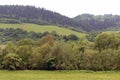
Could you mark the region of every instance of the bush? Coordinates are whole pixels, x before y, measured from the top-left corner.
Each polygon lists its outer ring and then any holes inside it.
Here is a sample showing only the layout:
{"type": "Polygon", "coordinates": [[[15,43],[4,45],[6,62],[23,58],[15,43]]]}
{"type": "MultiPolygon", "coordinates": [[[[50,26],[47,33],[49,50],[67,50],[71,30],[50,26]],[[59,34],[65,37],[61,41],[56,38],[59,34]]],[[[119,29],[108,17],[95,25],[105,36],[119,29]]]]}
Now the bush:
{"type": "Polygon", "coordinates": [[[8,53],[5,57],[4,55],[3,62],[2,63],[3,69],[15,70],[22,69],[22,59],[16,54],[12,53],[8,53]]]}
{"type": "MultiPolygon", "coordinates": [[[[2,49],[0,49],[0,68],[3,69],[15,70],[22,69],[27,69],[51,70],[79,70],[77,69],[82,70],[103,70],[103,71],[108,70],[120,70],[120,51],[118,46],[118,49],[114,49],[112,43],[110,43],[111,47],[110,46],[104,49],[102,48],[100,52],[98,49],[94,49],[94,43],[91,43],[82,39],[79,41],[58,41],[54,41],[54,40],[53,36],[49,35],[46,35],[48,36],[42,38],[40,41],[40,43],[35,43],[37,42],[31,39],[27,39],[21,40],[16,43],[10,42],[2,49]],[[47,38],[51,37],[50,38],[50,39],[47,38]],[[40,44],[41,42],[41,46],[40,44]]],[[[110,38],[112,40],[109,40],[114,42],[115,39],[110,38]]],[[[105,43],[106,46],[106,40],[100,40],[105,41],[101,43],[105,43]]],[[[97,46],[100,48],[102,47],[97,46]]],[[[115,45],[117,43],[116,41],[115,45]]]]}
{"type": "Polygon", "coordinates": [[[120,54],[120,52],[119,54],[117,50],[107,49],[105,50],[104,50],[99,53],[98,52],[94,54],[93,59],[93,70],[119,70],[119,64],[120,58],[118,57],[120,54]]]}

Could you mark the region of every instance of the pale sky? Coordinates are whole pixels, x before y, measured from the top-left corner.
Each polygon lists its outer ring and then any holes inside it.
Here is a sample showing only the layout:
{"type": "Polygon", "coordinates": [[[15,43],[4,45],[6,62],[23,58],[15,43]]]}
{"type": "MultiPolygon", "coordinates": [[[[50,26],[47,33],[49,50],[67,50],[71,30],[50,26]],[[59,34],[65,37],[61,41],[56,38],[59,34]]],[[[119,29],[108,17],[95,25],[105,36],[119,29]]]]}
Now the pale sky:
{"type": "Polygon", "coordinates": [[[98,15],[109,14],[115,14],[120,15],[120,0],[0,0],[0,5],[14,5],[12,4],[17,5],[30,5],[43,8],[57,12],[63,15],[65,15],[69,17],[74,17],[80,14],[87,13],[98,15]]]}

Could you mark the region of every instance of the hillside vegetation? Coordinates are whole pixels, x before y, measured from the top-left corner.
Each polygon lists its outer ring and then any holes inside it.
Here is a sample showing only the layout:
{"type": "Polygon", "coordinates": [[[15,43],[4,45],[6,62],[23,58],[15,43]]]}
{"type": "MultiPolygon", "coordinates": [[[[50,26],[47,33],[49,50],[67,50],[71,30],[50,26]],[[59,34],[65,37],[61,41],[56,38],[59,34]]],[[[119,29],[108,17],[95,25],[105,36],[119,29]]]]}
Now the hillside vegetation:
{"type": "Polygon", "coordinates": [[[37,8],[33,6],[28,6],[12,5],[7,5],[5,6],[0,6],[0,23],[13,23],[11,24],[18,23],[32,23],[42,25],[55,25],[68,28],[75,30],[80,32],[83,31],[89,32],[94,30],[97,31],[115,30],[120,30],[120,16],[118,15],[107,14],[103,15],[98,15],[86,14],[82,14],[77,16],[73,18],[70,18],[66,16],[64,16],[56,12],[55,12],[41,8],[37,8]]]}
{"type": "Polygon", "coordinates": [[[78,32],[68,29],[56,26],[47,25],[43,25],[31,24],[27,23],[19,24],[6,24],[0,23],[0,28],[16,28],[14,29],[18,28],[28,31],[33,31],[38,33],[39,32],[40,33],[41,31],[41,33],[49,31],[47,32],[57,31],[55,32],[61,35],[68,35],[73,34],[79,37],[85,37],[86,34],[78,32]]]}
{"type": "MultiPolygon", "coordinates": [[[[73,27],[79,27],[80,30],[80,26],[82,29],[81,25],[82,24],[80,24],[74,20],[70,18],[67,17],[55,12],[41,8],[37,8],[33,6],[21,6],[15,5],[9,6],[9,5],[7,6],[0,6],[0,22],[5,23],[27,23],[25,22],[29,23],[33,23],[43,25],[58,25],[63,27],[67,27],[71,28],[72,26],[72,29],[76,29],[73,27]]],[[[78,30],[77,28],[76,30],[78,30]]]]}
{"type": "Polygon", "coordinates": [[[107,14],[103,15],[99,15],[85,14],[81,14],[83,15],[79,15],[74,18],[73,19],[77,21],[83,25],[84,26],[84,30],[89,31],[95,30],[99,31],[114,30],[120,30],[120,16],[118,15],[107,14]]]}

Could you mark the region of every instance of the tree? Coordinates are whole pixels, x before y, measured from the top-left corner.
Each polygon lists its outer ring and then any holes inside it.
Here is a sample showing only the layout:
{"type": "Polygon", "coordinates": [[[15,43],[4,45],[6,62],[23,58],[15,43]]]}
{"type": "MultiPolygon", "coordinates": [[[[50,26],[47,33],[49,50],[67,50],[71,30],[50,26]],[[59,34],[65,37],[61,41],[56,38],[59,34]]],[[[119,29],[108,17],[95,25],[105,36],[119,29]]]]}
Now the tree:
{"type": "Polygon", "coordinates": [[[72,34],[71,34],[69,35],[68,36],[68,40],[78,40],[79,39],[76,35],[72,34]]]}
{"type": "Polygon", "coordinates": [[[2,66],[1,67],[3,58],[2,48],[0,46],[0,68],[1,70],[2,66]]]}
{"type": "Polygon", "coordinates": [[[77,69],[77,68],[75,64],[75,57],[74,53],[73,44],[69,42],[67,43],[66,43],[63,41],[58,41],[60,42],[55,42],[54,46],[52,48],[51,52],[53,56],[52,56],[54,60],[55,60],[53,64],[57,66],[54,67],[59,70],[66,70],[64,69],[68,70],[73,69],[77,69]]]}
{"type": "Polygon", "coordinates": [[[54,36],[50,35],[49,35],[42,37],[40,40],[40,45],[46,44],[47,43],[52,46],[53,45],[55,40],[54,36]]]}
{"type": "Polygon", "coordinates": [[[35,41],[29,38],[27,38],[25,39],[19,40],[17,43],[18,46],[29,45],[34,46],[35,45],[35,41]]]}
{"type": "Polygon", "coordinates": [[[100,34],[96,37],[95,43],[95,47],[99,49],[99,51],[110,48],[115,49],[117,49],[119,47],[120,43],[119,39],[120,41],[120,36],[116,34],[111,33],[113,34],[103,33],[102,33],[100,34]]]}
{"type": "Polygon", "coordinates": [[[29,61],[31,69],[48,69],[48,64],[51,57],[52,57],[51,52],[51,46],[47,43],[42,45],[39,47],[35,47],[33,50],[33,54],[32,52],[30,59],[29,57],[29,61]]]}
{"type": "Polygon", "coordinates": [[[47,62],[47,66],[46,64],[47,68],[45,69],[50,70],[55,70],[56,68],[56,58],[49,58],[47,62]]]}
{"type": "Polygon", "coordinates": [[[30,69],[43,69],[44,65],[43,67],[44,62],[43,59],[41,52],[41,47],[36,47],[33,49],[33,53],[32,53],[30,58],[29,59],[30,69]]]}
{"type": "Polygon", "coordinates": [[[20,46],[18,47],[16,52],[22,59],[24,63],[23,67],[24,65],[24,68],[28,69],[26,68],[29,68],[29,62],[28,64],[29,60],[29,57],[30,59],[32,52],[33,54],[32,46],[26,45],[22,46],[20,46]]]}
{"type": "Polygon", "coordinates": [[[2,64],[4,69],[14,70],[21,69],[22,69],[22,65],[21,67],[22,63],[22,60],[19,56],[19,55],[13,53],[9,53],[5,56],[4,56],[2,64]]]}
{"type": "Polygon", "coordinates": [[[88,35],[86,35],[87,40],[93,42],[95,41],[95,37],[100,33],[97,31],[91,30],[93,31],[90,31],[88,35]]]}
{"type": "Polygon", "coordinates": [[[8,42],[6,46],[3,50],[4,55],[10,53],[15,53],[16,51],[16,47],[14,43],[12,42],[8,42]]]}

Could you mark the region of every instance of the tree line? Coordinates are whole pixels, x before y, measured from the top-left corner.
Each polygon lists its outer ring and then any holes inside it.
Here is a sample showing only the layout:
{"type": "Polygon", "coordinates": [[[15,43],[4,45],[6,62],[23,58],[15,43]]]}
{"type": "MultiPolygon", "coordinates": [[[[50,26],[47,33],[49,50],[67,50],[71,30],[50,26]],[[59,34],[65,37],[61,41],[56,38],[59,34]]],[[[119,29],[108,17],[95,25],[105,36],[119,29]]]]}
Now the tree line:
{"type": "Polygon", "coordinates": [[[54,36],[56,40],[58,40],[62,39],[66,41],[70,40],[74,40],[74,41],[79,39],[76,35],[72,34],[68,35],[59,35],[56,31],[48,32],[47,31],[42,33],[37,33],[32,31],[28,32],[24,30],[19,28],[15,29],[11,28],[5,28],[7,29],[0,28],[0,44],[5,44],[10,41],[11,41],[15,42],[20,40],[21,39],[30,38],[37,41],[44,36],[48,35],[49,34],[53,35],[54,36]]]}
{"type": "Polygon", "coordinates": [[[17,70],[22,70],[26,69],[33,70],[96,70],[94,71],[103,70],[120,70],[120,36],[119,34],[115,34],[101,33],[95,38],[95,42],[90,42],[86,40],[80,39],[75,41],[71,40],[66,41],[62,39],[60,40],[56,40],[54,36],[50,34],[44,36],[37,41],[29,38],[23,39],[16,42],[8,42],[6,46],[0,48],[0,69],[17,70]]]}

